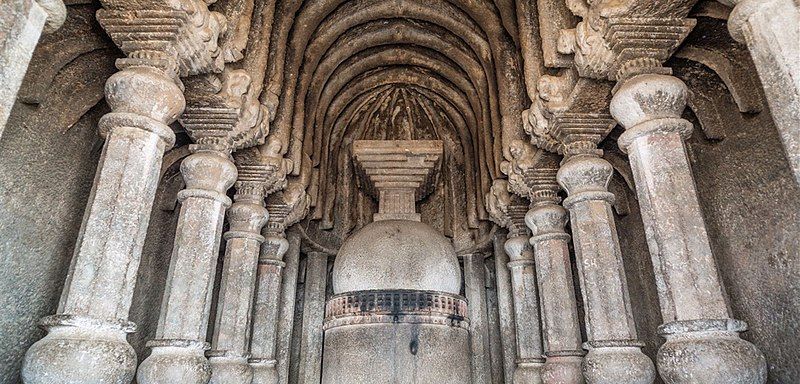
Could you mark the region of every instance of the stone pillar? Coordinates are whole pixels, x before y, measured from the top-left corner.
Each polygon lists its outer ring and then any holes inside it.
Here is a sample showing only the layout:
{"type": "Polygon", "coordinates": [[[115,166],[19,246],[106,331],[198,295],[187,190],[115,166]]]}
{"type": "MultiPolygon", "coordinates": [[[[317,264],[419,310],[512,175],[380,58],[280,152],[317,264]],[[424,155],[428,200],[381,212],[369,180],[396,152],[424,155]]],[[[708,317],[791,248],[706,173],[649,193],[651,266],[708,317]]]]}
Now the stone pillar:
{"type": "MultiPolygon", "coordinates": [[[[302,183],[292,183],[285,190],[272,194],[268,200],[269,221],[263,232],[265,239],[258,261],[258,279],[255,298],[254,315],[250,348],[251,356],[249,363],[254,371],[253,384],[277,384],[279,380],[277,361],[278,327],[283,318],[279,317],[282,292],[282,272],[285,266],[283,258],[290,246],[285,230],[306,215],[308,208],[308,200],[302,183]]],[[[296,289],[297,261],[295,256],[294,263],[290,268],[294,275],[292,290],[296,289]]],[[[284,160],[279,157],[273,157],[273,164],[284,160]]],[[[284,316],[293,317],[293,310],[284,316]]],[[[285,180],[285,173],[282,173],[281,180],[285,180]]]]}
{"type": "MultiPolygon", "coordinates": [[[[250,383],[253,377],[253,370],[248,363],[253,300],[256,284],[256,269],[259,258],[259,249],[265,239],[260,233],[268,218],[268,212],[264,207],[265,183],[261,181],[243,181],[241,177],[236,183],[235,201],[228,211],[229,231],[223,236],[227,242],[218,301],[216,321],[212,343],[212,350],[207,354],[212,369],[211,384],[235,384],[250,383]]],[[[247,171],[241,169],[250,165],[240,165],[240,174],[247,171]]]]}
{"type": "Polygon", "coordinates": [[[487,384],[491,382],[491,367],[488,323],[486,302],[484,254],[479,253],[463,255],[465,296],[469,304],[467,308],[469,315],[472,380],[472,384],[487,384]]]}
{"type": "Polygon", "coordinates": [[[279,379],[278,384],[288,384],[291,352],[291,343],[293,335],[298,273],[299,269],[300,245],[300,236],[296,233],[288,233],[289,249],[284,258],[285,265],[283,273],[278,321],[278,334],[276,358],[279,379]]]}
{"type": "Polygon", "coordinates": [[[106,139],[69,273],[56,315],[43,319],[41,324],[49,333],[29,349],[23,363],[22,379],[25,384],[50,383],[109,383],[128,384],[133,380],[137,359],[134,351],[126,340],[126,334],[134,331],[135,325],[127,320],[143,245],[157,185],[164,151],[174,144],[175,137],[169,126],[184,109],[185,101],[174,72],[157,64],[171,61],[168,57],[161,61],[155,59],[132,62],[121,59],[118,64],[122,70],[109,78],[106,85],[106,99],[112,110],[100,120],[99,129],[106,139]]]}
{"type": "Polygon", "coordinates": [[[560,206],[559,189],[556,179],[557,166],[536,168],[536,177],[531,180],[531,207],[524,218],[532,233],[530,240],[535,258],[542,312],[546,361],[542,373],[542,381],[546,384],[580,384],[584,382],[581,370],[584,352],[581,347],[581,337],[568,244],[570,236],[566,234],[564,228],[568,220],[568,212],[560,206]]]}
{"type": "Polygon", "coordinates": [[[151,355],[141,363],[137,377],[140,384],[164,384],[171,383],[206,384],[211,376],[211,368],[203,352],[210,347],[205,343],[225,209],[231,206],[231,200],[225,194],[237,178],[237,170],[228,152],[204,145],[192,145],[192,154],[181,163],[181,171],[187,187],[177,195],[181,205],[169,272],[156,337],[147,344],[152,348],[151,355]]]}
{"type": "Polygon", "coordinates": [[[305,283],[302,334],[300,355],[298,384],[319,384],[321,379],[323,336],[323,324],[325,313],[327,280],[328,276],[328,255],[320,252],[310,252],[307,257],[305,283]]]}
{"type": "Polygon", "coordinates": [[[542,383],[542,368],[545,361],[543,357],[539,302],[534,259],[529,243],[529,235],[524,224],[525,206],[521,205],[512,208],[516,223],[512,224],[505,245],[505,249],[511,260],[508,264],[511,274],[511,279],[517,335],[517,364],[514,375],[514,384],[542,383]]]}
{"type": "Polygon", "coordinates": [[[728,25],[732,38],[747,45],[765,90],[771,113],[782,140],[791,167],[798,182],[800,182],[800,106],[800,46],[800,6],[796,1],[788,0],[725,0],[720,2],[736,6],[728,19],[728,25]]]}
{"type": "Polygon", "coordinates": [[[49,33],[59,29],[66,19],[66,8],[62,0],[7,0],[0,3],[0,59],[0,117],[0,136],[2,136],[7,120],[15,102],[17,93],[22,83],[35,48],[42,33],[49,33]]]}
{"type": "Polygon", "coordinates": [[[273,206],[270,210],[273,218],[265,231],[265,236],[267,240],[262,247],[260,256],[258,260],[258,279],[251,347],[251,355],[250,364],[255,371],[254,384],[277,384],[279,379],[277,368],[276,351],[279,305],[281,301],[281,290],[282,272],[285,265],[283,258],[289,247],[282,225],[276,217],[281,213],[282,207],[273,206]]]}
{"type": "Polygon", "coordinates": [[[653,262],[664,323],[658,331],[668,340],[659,350],[657,362],[660,374],[666,383],[765,383],[767,376],[766,362],[760,351],[750,343],[739,338],[739,332],[746,330],[746,323],[731,318],[704,222],[683,140],[689,136],[693,128],[692,123],[681,118],[687,100],[688,90],[683,82],[673,76],[646,74],[632,77],[620,85],[612,100],[611,113],[627,129],[619,139],[619,146],[628,153],[636,184],[650,252],[653,262]]]}
{"type": "Polygon", "coordinates": [[[516,358],[517,354],[516,339],[516,330],[510,272],[507,265],[510,260],[508,255],[505,250],[504,246],[506,238],[506,234],[500,233],[494,237],[493,243],[495,262],[496,282],[498,301],[498,309],[500,321],[501,341],[503,353],[503,358],[505,378],[505,383],[509,384],[513,382],[514,372],[516,368],[516,358]]]}
{"type": "Polygon", "coordinates": [[[558,182],[569,194],[563,205],[569,210],[575,250],[585,309],[588,342],[584,344],[588,351],[583,364],[584,378],[591,384],[616,384],[620,383],[649,384],[655,380],[655,371],[652,361],[642,353],[631,310],[625,272],[611,206],[615,196],[606,189],[613,173],[612,165],[600,157],[593,143],[584,142],[577,140],[568,144],[566,150],[567,156],[557,174],[558,182]]]}

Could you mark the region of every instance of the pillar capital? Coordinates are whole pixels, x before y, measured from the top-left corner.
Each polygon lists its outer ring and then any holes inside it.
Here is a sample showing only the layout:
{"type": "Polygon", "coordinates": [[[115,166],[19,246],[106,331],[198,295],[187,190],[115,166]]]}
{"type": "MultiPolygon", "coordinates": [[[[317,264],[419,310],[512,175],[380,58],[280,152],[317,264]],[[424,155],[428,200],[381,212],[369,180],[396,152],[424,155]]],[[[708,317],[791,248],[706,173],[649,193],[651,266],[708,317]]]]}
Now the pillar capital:
{"type": "Polygon", "coordinates": [[[135,66],[149,66],[159,68],[175,78],[214,72],[221,72],[224,64],[218,44],[218,37],[225,32],[226,20],[221,13],[208,11],[207,0],[178,0],[166,2],[161,0],[148,0],[132,2],[124,0],[102,0],[102,8],[97,13],[97,19],[115,43],[126,54],[126,58],[118,59],[117,65],[120,69],[135,66]],[[154,29],[160,33],[154,34],[154,29]]]}
{"type": "MultiPolygon", "coordinates": [[[[260,104],[256,95],[250,92],[252,78],[244,69],[225,70],[221,75],[195,76],[186,84],[187,108],[179,120],[196,144],[192,148],[213,150],[228,153],[240,149],[247,148],[263,144],[269,131],[269,113],[266,106],[260,104]]],[[[264,152],[274,151],[274,143],[266,146],[264,152]]]]}
{"type": "Polygon", "coordinates": [[[608,192],[608,185],[613,174],[613,166],[607,161],[599,157],[587,155],[571,157],[566,163],[562,165],[558,172],[557,177],[559,183],[567,192],[570,196],[564,201],[564,205],[568,210],[576,202],[587,200],[603,200],[609,203],[613,203],[614,195],[608,192]]]}
{"type": "Polygon", "coordinates": [[[608,112],[608,105],[611,95],[612,83],[606,81],[579,77],[575,70],[563,70],[558,76],[547,75],[540,78],[537,97],[529,110],[523,112],[524,130],[531,135],[533,144],[546,151],[565,155],[565,160],[572,156],[581,155],[590,155],[599,156],[603,153],[596,147],[617,124],[608,112]]]}
{"type": "Polygon", "coordinates": [[[691,2],[682,1],[650,3],[627,1],[625,2],[569,2],[568,4],[574,14],[582,18],[575,29],[562,30],[559,38],[558,49],[561,54],[574,54],[576,68],[582,77],[618,81],[640,73],[662,73],[669,74],[670,70],[661,66],[678,47],[695,25],[695,20],[685,18],[691,7],[691,2]]]}
{"type": "Polygon", "coordinates": [[[692,123],[680,117],[686,106],[689,92],[687,86],[679,79],[673,76],[654,74],[641,74],[633,77],[623,82],[618,88],[612,99],[610,106],[611,113],[614,117],[626,130],[618,140],[619,147],[627,153],[634,139],[657,133],[676,133],[685,139],[689,137],[693,129],[692,123]]]}

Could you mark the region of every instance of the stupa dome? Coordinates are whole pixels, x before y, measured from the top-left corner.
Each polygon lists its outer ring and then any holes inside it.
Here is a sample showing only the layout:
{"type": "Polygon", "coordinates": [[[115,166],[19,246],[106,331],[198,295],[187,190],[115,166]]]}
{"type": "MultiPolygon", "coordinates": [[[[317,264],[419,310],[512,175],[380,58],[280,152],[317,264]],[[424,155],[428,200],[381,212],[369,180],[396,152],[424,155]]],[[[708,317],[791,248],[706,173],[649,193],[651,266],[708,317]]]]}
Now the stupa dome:
{"type": "Polygon", "coordinates": [[[394,289],[439,291],[459,295],[461,284],[461,273],[457,257],[451,242],[432,227],[424,223],[406,220],[380,220],[367,225],[347,239],[341,247],[336,257],[333,273],[333,289],[336,294],[348,292],[368,290],[390,290],[394,289]]]}

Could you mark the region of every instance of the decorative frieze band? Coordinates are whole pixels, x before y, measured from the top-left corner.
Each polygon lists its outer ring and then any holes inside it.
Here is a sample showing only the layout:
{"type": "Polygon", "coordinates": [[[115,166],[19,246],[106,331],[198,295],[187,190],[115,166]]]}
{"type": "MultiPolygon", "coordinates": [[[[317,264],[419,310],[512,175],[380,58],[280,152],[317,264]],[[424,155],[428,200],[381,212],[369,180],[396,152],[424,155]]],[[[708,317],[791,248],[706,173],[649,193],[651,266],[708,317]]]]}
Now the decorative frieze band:
{"type": "Polygon", "coordinates": [[[468,329],[467,302],[462,296],[442,292],[407,290],[370,290],[345,293],[333,296],[326,305],[326,318],[324,328],[329,329],[346,325],[372,323],[414,323],[446,325],[468,329]]]}

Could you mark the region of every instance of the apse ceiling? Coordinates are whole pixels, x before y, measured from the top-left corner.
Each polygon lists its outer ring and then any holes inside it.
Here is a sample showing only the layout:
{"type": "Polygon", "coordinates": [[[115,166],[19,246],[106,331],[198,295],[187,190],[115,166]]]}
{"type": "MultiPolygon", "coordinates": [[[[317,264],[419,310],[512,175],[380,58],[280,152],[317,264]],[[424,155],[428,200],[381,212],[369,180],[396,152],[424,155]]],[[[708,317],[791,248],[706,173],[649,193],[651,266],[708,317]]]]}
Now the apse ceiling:
{"type": "Polygon", "coordinates": [[[293,173],[308,181],[314,207],[304,227],[318,239],[329,237],[333,246],[354,230],[369,222],[376,203],[359,191],[353,176],[349,147],[355,139],[433,139],[445,141],[445,155],[436,192],[421,204],[422,219],[453,238],[458,248],[468,248],[484,238],[489,227],[482,201],[494,178],[499,177],[504,145],[521,131],[520,112],[527,107],[521,72],[520,50],[511,36],[518,36],[514,2],[479,0],[450,1],[438,0],[320,0],[302,1],[277,1],[274,10],[263,4],[257,4],[256,14],[266,20],[274,20],[269,40],[270,51],[262,101],[277,100],[271,136],[279,139],[297,165],[293,173]]]}

